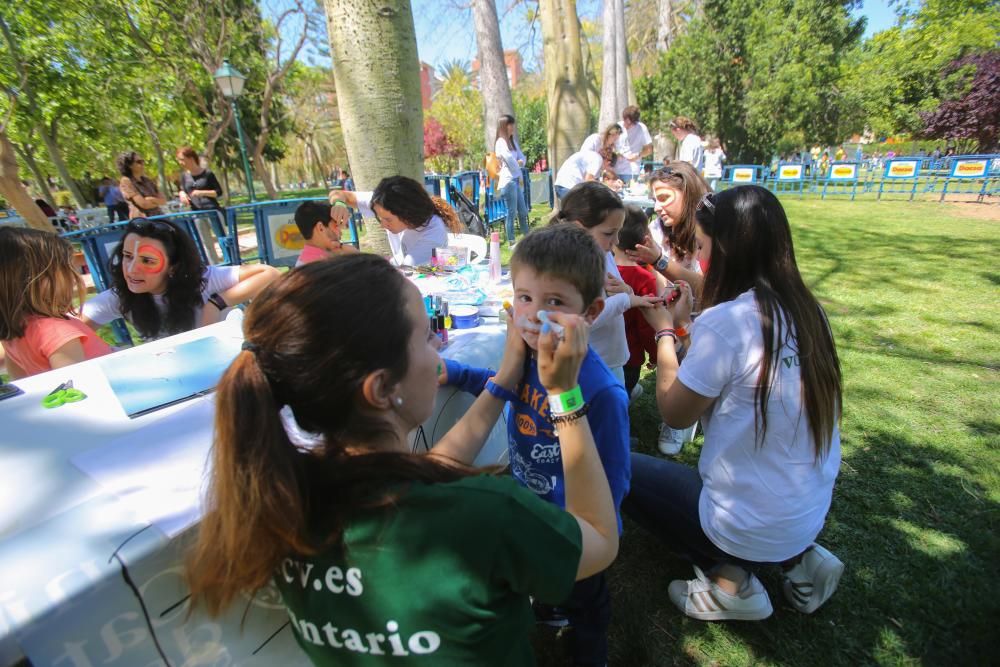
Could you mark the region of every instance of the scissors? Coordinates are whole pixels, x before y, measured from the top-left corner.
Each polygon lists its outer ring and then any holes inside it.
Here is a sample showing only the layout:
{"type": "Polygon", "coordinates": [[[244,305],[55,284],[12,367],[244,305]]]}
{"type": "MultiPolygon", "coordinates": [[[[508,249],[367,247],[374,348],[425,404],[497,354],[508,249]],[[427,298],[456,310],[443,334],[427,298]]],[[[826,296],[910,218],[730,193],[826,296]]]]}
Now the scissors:
{"type": "Polygon", "coordinates": [[[67,381],[56,388],[42,399],[41,403],[44,408],[49,409],[56,408],[67,403],[79,402],[88,397],[80,390],[73,388],[73,381],[67,381]]]}

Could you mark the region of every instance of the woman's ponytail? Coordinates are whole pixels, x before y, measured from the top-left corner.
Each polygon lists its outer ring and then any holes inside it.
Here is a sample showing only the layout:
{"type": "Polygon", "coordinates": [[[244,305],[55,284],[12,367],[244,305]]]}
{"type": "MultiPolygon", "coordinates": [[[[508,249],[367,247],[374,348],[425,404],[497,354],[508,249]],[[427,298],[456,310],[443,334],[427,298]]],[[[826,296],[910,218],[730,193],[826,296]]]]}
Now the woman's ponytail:
{"type": "Polygon", "coordinates": [[[253,591],[265,585],[272,576],[271,566],[290,551],[310,553],[305,524],[307,514],[302,456],[289,439],[280,415],[281,406],[251,344],[246,345],[223,376],[217,388],[211,483],[206,493],[205,512],[191,560],[198,565],[187,570],[193,605],[201,602],[213,616],[225,608],[239,591],[253,591]]]}
{"type": "Polygon", "coordinates": [[[465,226],[462,222],[453,208],[442,198],[435,196],[430,197],[438,216],[441,217],[449,231],[456,234],[465,232],[465,226]]]}

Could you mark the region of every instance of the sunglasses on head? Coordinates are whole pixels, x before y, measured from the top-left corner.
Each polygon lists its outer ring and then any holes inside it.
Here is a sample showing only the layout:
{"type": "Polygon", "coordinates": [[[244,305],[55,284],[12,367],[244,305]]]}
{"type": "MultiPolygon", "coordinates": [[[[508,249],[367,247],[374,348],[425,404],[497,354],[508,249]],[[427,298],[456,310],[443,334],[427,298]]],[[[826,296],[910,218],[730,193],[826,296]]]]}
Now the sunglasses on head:
{"type": "Polygon", "coordinates": [[[173,225],[161,220],[153,220],[142,218],[138,218],[130,221],[126,233],[134,232],[143,235],[150,231],[158,231],[172,233],[177,230],[173,225]]]}
{"type": "Polygon", "coordinates": [[[701,198],[696,206],[696,211],[700,211],[704,208],[714,215],[715,210],[714,193],[708,192],[701,198]]]}

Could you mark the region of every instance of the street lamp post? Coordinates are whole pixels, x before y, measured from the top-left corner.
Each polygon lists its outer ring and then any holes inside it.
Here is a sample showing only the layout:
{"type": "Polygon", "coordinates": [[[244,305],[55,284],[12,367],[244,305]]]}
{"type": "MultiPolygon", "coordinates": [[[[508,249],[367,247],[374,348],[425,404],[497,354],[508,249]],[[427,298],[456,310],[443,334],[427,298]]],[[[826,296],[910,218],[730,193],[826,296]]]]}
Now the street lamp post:
{"type": "Polygon", "coordinates": [[[230,65],[228,60],[224,60],[222,66],[214,72],[214,77],[226,99],[230,102],[234,115],[248,190],[250,202],[255,202],[255,196],[252,173],[246,150],[244,133],[241,125],[239,111],[236,100],[242,93],[246,77],[230,65]]]}

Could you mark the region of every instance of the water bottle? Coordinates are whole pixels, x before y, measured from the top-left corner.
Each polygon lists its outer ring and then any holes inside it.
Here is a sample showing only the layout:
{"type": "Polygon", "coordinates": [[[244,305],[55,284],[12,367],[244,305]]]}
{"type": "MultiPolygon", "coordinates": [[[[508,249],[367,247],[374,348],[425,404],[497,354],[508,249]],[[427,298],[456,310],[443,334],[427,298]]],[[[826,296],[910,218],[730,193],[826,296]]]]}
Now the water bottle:
{"type": "Polygon", "coordinates": [[[502,274],[500,252],[500,239],[499,232],[494,231],[491,234],[489,254],[489,279],[494,284],[500,282],[502,274]]]}

